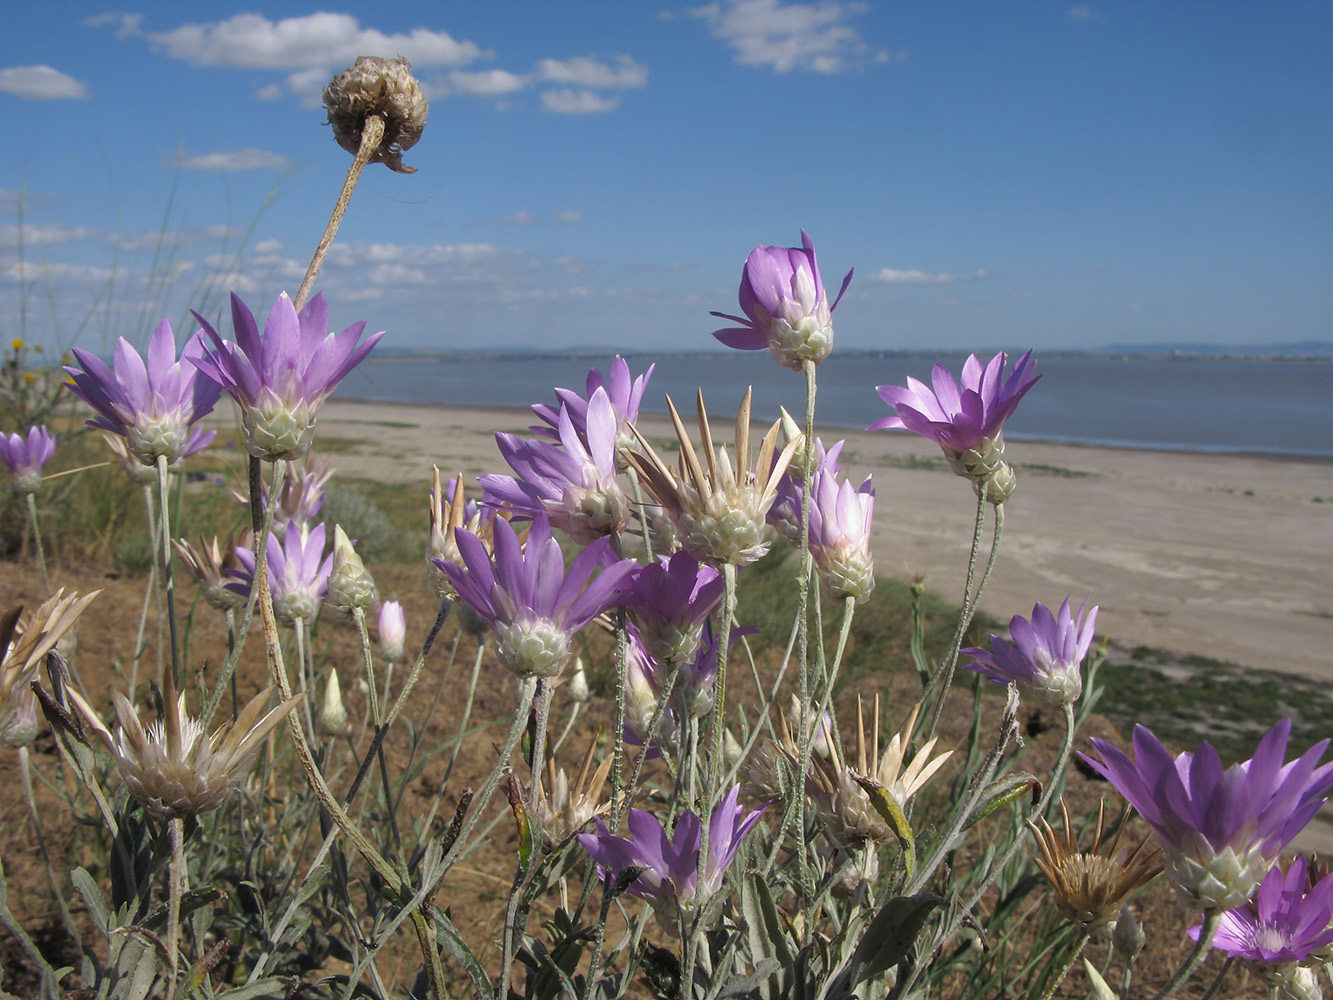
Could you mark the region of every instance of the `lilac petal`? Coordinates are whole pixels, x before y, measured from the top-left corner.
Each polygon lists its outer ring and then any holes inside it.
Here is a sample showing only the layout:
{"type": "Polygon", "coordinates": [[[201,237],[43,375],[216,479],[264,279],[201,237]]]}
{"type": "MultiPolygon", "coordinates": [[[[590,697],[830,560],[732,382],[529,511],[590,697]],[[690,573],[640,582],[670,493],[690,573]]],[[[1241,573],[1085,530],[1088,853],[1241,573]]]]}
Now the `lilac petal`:
{"type": "Polygon", "coordinates": [[[122,337],[118,341],[114,354],[116,378],[133,410],[139,412],[149,409],[151,405],[148,374],[142,358],[129,342],[122,337]]]}
{"type": "Polygon", "coordinates": [[[169,322],[164,318],[156,326],[150,338],[147,353],[147,371],[150,390],[157,391],[167,375],[176,364],[175,337],[169,322]]]}
{"type": "Polygon", "coordinates": [[[766,335],[761,331],[753,328],[727,328],[712,332],[713,336],[726,346],[742,350],[762,350],[768,347],[766,335]]]}

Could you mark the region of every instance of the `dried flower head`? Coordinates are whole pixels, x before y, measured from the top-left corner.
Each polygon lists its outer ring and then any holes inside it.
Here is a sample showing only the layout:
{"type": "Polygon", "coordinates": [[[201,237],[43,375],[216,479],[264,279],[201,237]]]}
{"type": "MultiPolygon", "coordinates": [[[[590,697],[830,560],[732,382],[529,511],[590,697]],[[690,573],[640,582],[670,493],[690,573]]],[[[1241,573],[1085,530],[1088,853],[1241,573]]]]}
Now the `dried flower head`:
{"type": "Polygon", "coordinates": [[[363,131],[370,116],[377,115],[384,120],[384,135],[369,162],[379,162],[400,173],[414,173],[417,168],[402,164],[402,152],[414,146],[420,139],[428,120],[428,105],[406,59],[363,56],[357,58],[353,66],[336,74],[323,91],[323,101],[335,139],[342,148],[355,155],[360,149],[363,131]]]}
{"type": "Polygon", "coordinates": [[[777,442],[781,424],[775,421],[763,439],[757,456],[751,465],[750,446],[751,390],[747,388],[737,413],[734,442],[735,467],[724,445],[715,447],[701,391],[697,395],[697,414],[705,460],[702,466],[670,396],[666,401],[680,445],[680,464],[676,469],[666,463],[636,429],[642,451],[627,455],[650,495],[671,516],[683,549],[702,562],[715,566],[751,564],[767,552],[769,545],[766,517],[776,495],[776,488],[795,451],[795,443],[789,443],[778,453],[777,442]]]}
{"type": "Polygon", "coordinates": [[[263,741],[304,695],[300,693],[269,708],[272,687],[266,688],[242,708],[235,721],[226,720],[210,736],[204,733],[203,721],[186,714],[184,693],[177,695],[169,673],[163,688],[163,715],[145,728],[133,706],[120,691],[111,691],[120,731],[114,737],[87,701],[71,688],[68,695],[84,720],[112,754],[132,796],[158,819],[195,815],[218,808],[247,773],[263,741]]]}
{"type": "Polygon", "coordinates": [[[488,552],[493,552],[493,522],[496,512],[488,508],[481,508],[477,501],[465,501],[462,475],[452,478],[442,487],[439,468],[434,466],[434,481],[429,496],[429,510],[430,526],[426,555],[429,581],[440,597],[455,597],[454,587],[438,563],[464,564],[455,533],[460,528],[465,528],[479,539],[488,552]]]}
{"type": "Polygon", "coordinates": [[[587,749],[573,782],[562,767],[557,769],[553,754],[546,758],[546,782],[538,784],[538,793],[530,809],[540,823],[544,839],[549,849],[553,849],[574,835],[581,832],[591,820],[606,814],[611,808],[611,801],[601,801],[602,793],[614,762],[614,756],[607,756],[596,769],[591,768],[596,745],[594,741],[587,749]]]}
{"type": "Polygon", "coordinates": [[[239,570],[242,564],[236,553],[239,546],[248,548],[252,545],[253,531],[245,529],[236,536],[228,536],[224,544],[215,536],[209,541],[200,535],[198,551],[185,540],[172,541],[188,573],[202,587],[202,596],[211,607],[224,612],[244,606],[248,593],[242,593],[228,586],[234,578],[227,570],[239,570]]]}
{"type": "Polygon", "coordinates": [[[16,748],[30,744],[37,735],[36,702],[31,686],[46,655],[75,623],[84,609],[101,591],[96,591],[83,597],[73,593],[66,597],[62,588],[39,607],[24,624],[20,623],[21,605],[0,614],[0,745],[16,748]]]}
{"type": "Polygon", "coordinates": [[[1120,848],[1120,839],[1126,825],[1122,823],[1104,852],[1102,848],[1106,833],[1107,820],[1104,800],[1099,807],[1097,826],[1091,849],[1080,851],[1067,805],[1062,798],[1060,804],[1063,820],[1063,835],[1059,837],[1044,818],[1028,824],[1037,842],[1040,854],[1034,861],[1050,883],[1061,911],[1072,921],[1082,924],[1089,930],[1102,927],[1116,919],[1126,899],[1157,876],[1163,869],[1161,849],[1147,850],[1147,837],[1131,849],[1120,848]]]}

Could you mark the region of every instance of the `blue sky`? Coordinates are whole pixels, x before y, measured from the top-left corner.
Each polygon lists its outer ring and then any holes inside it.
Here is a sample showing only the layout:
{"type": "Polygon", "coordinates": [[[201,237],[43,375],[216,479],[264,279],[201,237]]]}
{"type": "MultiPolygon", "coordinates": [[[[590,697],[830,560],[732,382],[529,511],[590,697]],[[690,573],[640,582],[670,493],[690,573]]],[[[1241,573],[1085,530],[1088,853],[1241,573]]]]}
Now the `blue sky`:
{"type": "Polygon", "coordinates": [[[720,1],[706,6],[611,2],[385,3],[368,5],[140,3],[125,11],[84,4],[14,3],[0,45],[0,334],[98,348],[119,334],[141,342],[161,314],[178,320],[191,305],[217,314],[220,289],[236,290],[262,315],[280,290],[295,292],[351,158],[333,143],[317,98],[323,83],[360,54],[406,55],[431,101],[430,126],[405,159],[420,172],[402,177],[374,164],[365,175],[320,281],[337,327],[359,319],[391,333],[385,345],[472,348],[526,345],[678,350],[712,346],[710,309],[732,311],[743,258],[757,243],[797,244],[802,226],[813,236],[830,286],[853,264],[857,274],[834,319],[841,347],[1087,349],[1110,343],[1272,343],[1333,338],[1333,7],[1325,3],[1001,3],[720,1]]]}

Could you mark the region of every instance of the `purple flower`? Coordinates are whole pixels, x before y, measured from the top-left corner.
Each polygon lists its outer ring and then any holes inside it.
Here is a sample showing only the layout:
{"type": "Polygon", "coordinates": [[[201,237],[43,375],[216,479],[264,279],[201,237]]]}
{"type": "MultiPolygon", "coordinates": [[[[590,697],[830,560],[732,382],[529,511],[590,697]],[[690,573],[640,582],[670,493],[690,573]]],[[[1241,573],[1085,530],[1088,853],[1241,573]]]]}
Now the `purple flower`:
{"type": "Polygon", "coordinates": [[[779,364],[800,371],[805,361],[820,362],[830,353],[833,339],[832,314],[851,280],[853,271],[847,271],[837,298],[830,307],[817,264],[814,246],[809,236],[802,230],[802,248],[757,247],[747,257],[739,290],[739,304],[745,315],[740,317],[718,312],[710,314],[743,325],[716,330],[713,335],[727,346],[743,350],[770,349],[779,364]]]}
{"type": "Polygon", "coordinates": [[[403,659],[406,633],[406,621],[404,609],[400,603],[395,601],[386,601],[380,605],[377,614],[380,655],[388,662],[393,663],[403,659]]]}
{"type": "MultiPolygon", "coordinates": [[[[336,471],[325,456],[316,457],[308,452],[300,467],[293,463],[287,467],[272,518],[272,532],[280,538],[284,537],[288,525],[295,523],[299,527],[313,520],[322,507],[325,492],[324,487],[336,471]]],[[[269,506],[269,489],[267,481],[261,480],[262,499],[265,507],[269,506]]],[[[233,491],[233,496],[248,507],[250,500],[248,493],[233,491]]]]}
{"type": "Polygon", "coordinates": [[[190,431],[190,427],[213,409],[221,394],[221,387],[201,376],[196,364],[205,352],[201,333],[190,337],[178,359],[174,332],[165,318],[156,326],[149,341],[146,362],[126,339],[119,339],[114,356],[114,371],[95,355],[75,347],[72,352],[82,368],[67,366],[70,390],[96,410],[99,416],[88,423],[125,437],[129,451],[146,466],[156,465],[159,456],[172,464],[206,446],[216,434],[212,431],[190,431]]]}
{"type": "MultiPolygon", "coordinates": [[[[308,628],[318,616],[333,566],[333,553],[323,556],[327,531],[322,523],[312,529],[288,530],[282,540],[270,533],[266,547],[267,567],[275,615],[284,626],[293,628],[299,619],[308,628]]],[[[236,553],[243,569],[228,572],[240,582],[229,586],[248,597],[255,573],[255,553],[250,549],[238,546],[236,553]]]]}
{"type": "Polygon", "coordinates": [[[975,671],[1000,684],[1014,683],[1021,691],[1033,694],[1039,701],[1054,706],[1072,705],[1082,694],[1080,665],[1092,643],[1098,607],[1088,609],[1085,620],[1086,598],[1076,616],[1072,615],[1070,601],[1066,598],[1055,615],[1040,602],[1034,604],[1031,621],[1017,615],[1009,622],[1012,643],[997,635],[991,635],[991,651],[974,647],[963,649],[961,654],[974,657],[974,662],[964,665],[964,669],[975,671]]]}
{"type": "Polygon", "coordinates": [[[562,405],[559,423],[560,445],[545,441],[528,441],[503,432],[496,432],[498,448],[517,476],[490,474],[477,477],[483,489],[483,504],[498,509],[508,507],[519,517],[531,517],[544,512],[554,526],[568,533],[578,544],[587,544],[601,537],[617,534],[627,525],[631,508],[616,479],[616,418],[605,389],[596,389],[586,408],[586,446],[574,427],[568,406],[562,405]]]}
{"type": "Polygon", "coordinates": [[[617,450],[635,445],[635,439],[629,427],[637,421],[644,392],[656,365],[651,363],[643,374],[632,379],[628,364],[623,358],[616,355],[605,378],[598,369],[590,369],[586,379],[586,398],[571,389],[556,388],[555,392],[560,404],[558,408],[543,404],[532,404],[531,409],[548,426],[536,425],[530,429],[545,437],[559,439],[560,410],[567,408],[577,434],[586,441],[587,403],[599,388],[606,391],[616,418],[616,436],[617,450]]]}
{"type": "Polygon", "coordinates": [[[651,903],[669,928],[674,926],[679,914],[677,907],[689,910],[706,906],[721,888],[723,879],[743,840],[768,806],[747,812],[738,802],[739,785],[732,787],[710,818],[710,850],[702,875],[698,869],[702,827],[700,819],[693,811],[682,812],[670,837],[652,813],[630,808],[628,821],[631,837],[627,839],[611,835],[602,821],[597,819],[597,834],[578,834],[578,839],[606,876],[614,877],[628,868],[642,869],[626,891],[651,903]]]}
{"type": "Polygon", "coordinates": [[[32,426],[25,437],[17,433],[6,435],[0,432],[0,460],[8,467],[14,478],[15,489],[22,494],[34,494],[41,484],[41,467],[53,457],[57,437],[43,426],[32,426]]]}
{"type": "Polygon", "coordinates": [[[855,489],[849,481],[839,482],[835,472],[821,465],[811,478],[809,547],[820,576],[822,588],[830,599],[841,602],[849,598],[864,603],[875,588],[874,568],[870,545],[875,495],[869,476],[855,489]]]}
{"type": "MultiPolygon", "coordinates": [[[[1326,875],[1311,887],[1305,857],[1296,857],[1285,874],[1276,863],[1265,876],[1253,900],[1222,914],[1212,945],[1233,957],[1267,965],[1305,962],[1317,952],[1333,943],[1333,875],[1326,875]]],[[[1200,926],[1188,930],[1190,937],[1198,941],[1200,926]]]]}
{"type": "Polygon", "coordinates": [[[383,335],[383,330],[357,345],[366,323],[359,321],[336,335],[327,332],[327,307],[323,294],[316,294],[298,315],[285,292],[274,303],[261,338],[253,315],[237,295],[231,295],[233,323],[236,341],[224,341],[202,317],[194,313],[215,349],[204,348],[204,357],[195,361],[201,372],[228,392],[241,407],[248,454],[268,461],[300,457],[309,449],[319,408],[343,378],[365,358],[383,335]]]}
{"type": "MultiPolygon", "coordinates": [[[[801,516],[803,485],[803,471],[798,467],[802,461],[796,458],[778,482],[774,502],[767,516],[767,521],[789,545],[799,549],[802,543],[801,516]]],[[[822,469],[834,473],[841,473],[844,467],[840,462],[840,455],[845,443],[842,439],[826,450],[821,439],[815,438],[814,472],[822,469]]],[[[789,439],[801,432],[792,430],[789,434],[789,439]]],[[[803,445],[798,452],[803,452],[803,445]]]]}
{"type": "Polygon", "coordinates": [[[1001,351],[983,368],[976,356],[971,354],[963,367],[961,384],[955,382],[951,373],[941,365],[935,365],[932,374],[933,388],[909,376],[908,387],[877,386],[877,392],[896,412],[871,424],[868,429],[907,429],[937,442],[957,475],[970,479],[978,490],[988,488],[991,502],[1003,502],[1014,488],[1013,472],[1003,460],[1003,425],[1024,395],[1041,376],[1029,377],[1034,364],[1030,350],[1020,359],[1007,378],[1003,378],[1007,355],[1001,351]]]}
{"type": "Polygon", "coordinates": [[[1166,854],[1166,873],[1184,903],[1203,910],[1231,909],[1246,902],[1281,850],[1319,811],[1333,782],[1333,764],[1317,765],[1330,741],[1322,740],[1294,762],[1282,763],[1292,722],[1285,718],[1264,736],[1251,760],[1224,769],[1216,750],[1205,740],[1195,754],[1186,752],[1173,759],[1149,729],[1136,725],[1133,740],[1135,760],[1102,739],[1090,741],[1102,760],[1081,755],[1092,768],[1107,778],[1154,829],[1166,854]]]}
{"type": "Polygon", "coordinates": [[[701,563],[683,550],[668,556],[659,557],[656,562],[640,567],[627,582],[626,605],[649,654],[667,664],[678,665],[690,661],[698,647],[701,626],[721,598],[723,591],[722,574],[716,569],[701,563]]]}
{"type": "Polygon", "coordinates": [[[479,538],[462,527],[455,532],[464,567],[436,559],[435,563],[447,576],[463,602],[473,609],[497,634],[497,655],[506,667],[522,678],[555,676],[569,657],[571,636],[600,613],[618,604],[620,587],[636,566],[631,560],[616,560],[593,579],[592,572],[605,557],[610,539],[603,537],[585,547],[566,570],[560,546],[551,536],[550,520],[542,513],[536,514],[525,544],[521,544],[512,526],[502,518],[494,519],[494,562],[479,538]]]}

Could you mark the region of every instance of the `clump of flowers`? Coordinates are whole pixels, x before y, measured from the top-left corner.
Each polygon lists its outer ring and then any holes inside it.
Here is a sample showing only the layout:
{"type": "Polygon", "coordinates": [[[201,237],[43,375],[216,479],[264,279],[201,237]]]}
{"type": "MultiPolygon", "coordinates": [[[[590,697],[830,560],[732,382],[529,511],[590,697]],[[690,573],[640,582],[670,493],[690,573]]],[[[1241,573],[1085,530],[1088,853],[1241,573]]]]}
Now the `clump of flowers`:
{"type": "Polygon", "coordinates": [[[668,398],[668,407],[680,445],[680,465],[675,469],[664,461],[640,435],[641,452],[630,453],[629,460],[643,481],[646,490],[672,518],[682,548],[700,561],[713,565],[748,565],[762,556],[769,548],[765,519],[776,495],[777,484],[790,462],[797,444],[791,441],[779,452],[776,445],[781,424],[774,422],[763,439],[752,465],[750,455],[750,415],[751,393],[748,387],[737,413],[734,443],[735,465],[724,445],[715,447],[701,391],[696,404],[705,462],[701,464],[673,402],[668,398]]]}
{"type": "Polygon", "coordinates": [[[41,468],[53,457],[56,445],[56,436],[43,426],[32,426],[26,436],[16,433],[8,434],[0,433],[0,459],[12,474],[14,489],[21,494],[34,494],[42,482],[41,468]]]}
{"type": "Polygon", "coordinates": [[[713,335],[727,346],[743,350],[770,349],[775,359],[785,367],[799,371],[807,360],[818,364],[831,352],[833,337],[832,314],[851,280],[853,271],[847,272],[837,297],[830,306],[820,274],[812,240],[802,229],[802,247],[758,246],[747,256],[739,289],[739,303],[744,316],[713,312],[714,316],[741,324],[715,331],[713,335]]]}
{"type": "Polygon", "coordinates": [[[1004,461],[1003,425],[1026,393],[1041,376],[1030,376],[1034,363],[1031,350],[1020,359],[1006,378],[1004,373],[1007,357],[1004,351],[997,354],[983,367],[976,355],[970,355],[964,365],[959,383],[942,364],[933,367],[931,387],[910,376],[907,387],[884,385],[876,387],[880,396],[896,413],[871,424],[868,429],[907,429],[937,442],[955,474],[972,481],[975,491],[992,503],[1001,503],[1011,495],[1017,483],[1011,467],[1004,461]]]}
{"type": "Polygon", "coordinates": [[[197,364],[205,353],[201,333],[191,337],[177,358],[175,335],[167,319],[157,324],[149,341],[146,362],[126,339],[120,337],[114,355],[114,370],[88,351],[72,348],[80,367],[67,366],[70,390],[99,413],[89,424],[124,437],[128,451],[146,466],[156,465],[159,458],[165,458],[169,466],[205,447],[216,436],[214,431],[192,430],[194,424],[214,409],[223,389],[208,378],[201,378],[197,364]]]}
{"type": "Polygon", "coordinates": [[[298,458],[309,450],[319,409],[343,378],[367,356],[383,335],[383,330],[359,342],[366,323],[359,321],[336,335],[327,332],[327,305],[322,293],[315,295],[299,314],[284,292],[274,304],[261,337],[253,314],[237,295],[230,296],[236,341],[224,341],[208,322],[195,313],[213,348],[203,347],[203,357],[193,360],[202,373],[231,395],[241,408],[246,450],[251,456],[269,461],[298,458]]]}
{"type": "Polygon", "coordinates": [[[1093,641],[1098,607],[1086,609],[1086,599],[1075,616],[1071,612],[1070,602],[1067,597],[1055,614],[1039,602],[1033,606],[1031,621],[1015,614],[1010,623],[1011,642],[993,633],[990,652],[973,646],[963,649],[961,654],[975,658],[973,663],[964,664],[964,668],[983,674],[987,679],[1000,684],[1014,683],[1021,691],[1033,695],[1039,703],[1058,707],[1075,704],[1083,692],[1080,665],[1093,641]]]}
{"type": "Polygon", "coordinates": [[[1136,725],[1133,736],[1134,760],[1104,740],[1091,740],[1100,760],[1082,754],[1084,761],[1113,784],[1154,830],[1165,851],[1167,877],[1185,905],[1206,911],[1232,909],[1248,900],[1285,845],[1315,816],[1333,785],[1333,764],[1318,765],[1330,741],[1322,740],[1290,764],[1283,761],[1292,724],[1286,718],[1265,734],[1251,760],[1224,769],[1215,748],[1205,740],[1196,753],[1185,752],[1173,758],[1147,728],[1136,725]]]}

